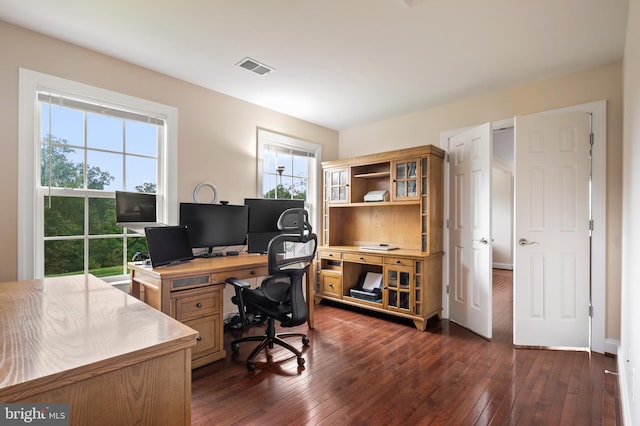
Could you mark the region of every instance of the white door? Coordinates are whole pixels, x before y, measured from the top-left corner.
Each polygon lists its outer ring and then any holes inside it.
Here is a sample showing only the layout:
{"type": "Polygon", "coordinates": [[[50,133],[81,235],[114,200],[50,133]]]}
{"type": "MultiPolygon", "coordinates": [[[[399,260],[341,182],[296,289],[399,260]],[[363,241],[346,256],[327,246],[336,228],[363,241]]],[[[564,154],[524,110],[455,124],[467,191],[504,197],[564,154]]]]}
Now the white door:
{"type": "Polygon", "coordinates": [[[490,339],[492,335],[492,268],[491,209],[491,180],[492,130],[490,122],[449,139],[450,168],[450,272],[449,299],[450,319],[478,334],[490,339]]]}
{"type": "Polygon", "coordinates": [[[590,151],[590,115],[585,113],[565,113],[561,114],[539,114],[515,118],[515,236],[514,311],[514,344],[526,346],[589,348],[590,262],[590,174],[591,170],[590,151]]]}

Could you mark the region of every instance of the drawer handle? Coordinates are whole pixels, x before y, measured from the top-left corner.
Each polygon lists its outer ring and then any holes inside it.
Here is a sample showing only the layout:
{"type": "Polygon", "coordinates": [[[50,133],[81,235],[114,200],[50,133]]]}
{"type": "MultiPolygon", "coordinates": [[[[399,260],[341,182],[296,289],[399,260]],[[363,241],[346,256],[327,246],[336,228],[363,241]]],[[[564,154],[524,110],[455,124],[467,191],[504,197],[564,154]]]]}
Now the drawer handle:
{"type": "Polygon", "coordinates": [[[250,275],[256,275],[256,272],[253,270],[251,270],[250,273],[250,275]]]}
{"type": "Polygon", "coordinates": [[[359,259],[360,260],[364,260],[364,257],[361,256],[359,259]]]}
{"type": "Polygon", "coordinates": [[[202,337],[198,336],[196,340],[199,342],[203,341],[202,340],[202,337]]]}
{"type": "Polygon", "coordinates": [[[333,257],[333,254],[330,254],[327,256],[332,257],[333,257]]]}
{"type": "Polygon", "coordinates": [[[399,264],[402,262],[399,260],[400,259],[396,260],[396,262],[394,263],[399,264]]]}
{"type": "Polygon", "coordinates": [[[197,308],[202,308],[202,303],[198,302],[196,305],[197,308]]]}

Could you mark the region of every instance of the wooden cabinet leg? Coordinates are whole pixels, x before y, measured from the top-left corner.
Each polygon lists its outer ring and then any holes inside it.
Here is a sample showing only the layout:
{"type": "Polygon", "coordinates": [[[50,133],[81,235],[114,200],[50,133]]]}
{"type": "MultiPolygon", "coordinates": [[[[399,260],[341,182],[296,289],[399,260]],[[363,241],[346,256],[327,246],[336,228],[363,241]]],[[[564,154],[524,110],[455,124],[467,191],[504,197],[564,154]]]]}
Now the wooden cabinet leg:
{"type": "Polygon", "coordinates": [[[415,319],[417,320],[413,320],[414,324],[417,329],[421,331],[425,331],[427,323],[425,320],[421,320],[415,319]]]}

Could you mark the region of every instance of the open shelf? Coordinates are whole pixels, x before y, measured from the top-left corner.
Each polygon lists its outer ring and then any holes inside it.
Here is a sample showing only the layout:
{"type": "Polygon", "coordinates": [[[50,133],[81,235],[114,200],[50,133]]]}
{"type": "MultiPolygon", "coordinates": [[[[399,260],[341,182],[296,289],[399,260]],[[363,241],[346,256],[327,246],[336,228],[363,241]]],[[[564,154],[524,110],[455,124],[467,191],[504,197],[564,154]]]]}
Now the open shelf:
{"type": "Polygon", "coordinates": [[[384,171],[386,172],[365,173],[357,174],[352,177],[366,179],[371,179],[385,177],[390,177],[390,172],[388,171],[384,171]]]}
{"type": "Polygon", "coordinates": [[[420,200],[415,200],[413,201],[390,201],[368,202],[360,202],[345,204],[339,204],[331,205],[330,208],[343,208],[366,207],[390,207],[401,206],[416,205],[420,205],[420,200]]]}

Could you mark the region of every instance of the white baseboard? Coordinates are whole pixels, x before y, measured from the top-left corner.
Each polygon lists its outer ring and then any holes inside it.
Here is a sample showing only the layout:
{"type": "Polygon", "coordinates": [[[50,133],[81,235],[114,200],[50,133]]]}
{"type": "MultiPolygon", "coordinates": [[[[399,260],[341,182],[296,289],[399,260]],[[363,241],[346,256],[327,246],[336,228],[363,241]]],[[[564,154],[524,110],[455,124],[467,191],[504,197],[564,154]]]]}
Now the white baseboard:
{"type": "Polygon", "coordinates": [[[618,356],[619,346],[620,348],[620,342],[616,340],[609,339],[605,339],[605,354],[609,354],[618,356]]]}
{"type": "Polygon", "coordinates": [[[631,408],[631,402],[628,398],[630,385],[627,380],[626,368],[625,363],[625,358],[621,352],[621,348],[618,344],[617,358],[618,380],[623,424],[628,425],[632,425],[631,408]]]}
{"type": "Polygon", "coordinates": [[[513,270],[513,264],[499,263],[493,263],[493,267],[494,269],[498,269],[513,270]]]}

